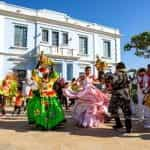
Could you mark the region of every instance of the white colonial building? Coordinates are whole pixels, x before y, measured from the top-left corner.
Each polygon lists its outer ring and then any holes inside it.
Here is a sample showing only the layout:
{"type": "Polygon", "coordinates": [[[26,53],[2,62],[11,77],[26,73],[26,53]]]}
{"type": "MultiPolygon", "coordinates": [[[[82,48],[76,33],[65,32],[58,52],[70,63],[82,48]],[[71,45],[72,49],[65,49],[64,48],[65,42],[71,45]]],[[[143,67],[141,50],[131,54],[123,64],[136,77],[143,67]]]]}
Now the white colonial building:
{"type": "Polygon", "coordinates": [[[44,9],[40,10],[36,10],[17,6],[9,4],[4,2],[0,2],[0,70],[0,78],[3,78],[9,70],[14,70],[20,72],[27,70],[33,69],[35,67],[39,53],[42,51],[55,61],[56,65],[55,67],[61,74],[65,79],[70,80],[71,78],[79,76],[80,73],[84,71],[85,66],[89,65],[93,68],[93,72],[95,72],[94,64],[96,59],[96,55],[99,55],[101,59],[108,62],[109,66],[108,71],[113,71],[116,63],[120,61],[120,35],[119,30],[107,27],[93,23],[86,22],[75,19],[71,17],[66,14],[48,10],[44,9]]]}

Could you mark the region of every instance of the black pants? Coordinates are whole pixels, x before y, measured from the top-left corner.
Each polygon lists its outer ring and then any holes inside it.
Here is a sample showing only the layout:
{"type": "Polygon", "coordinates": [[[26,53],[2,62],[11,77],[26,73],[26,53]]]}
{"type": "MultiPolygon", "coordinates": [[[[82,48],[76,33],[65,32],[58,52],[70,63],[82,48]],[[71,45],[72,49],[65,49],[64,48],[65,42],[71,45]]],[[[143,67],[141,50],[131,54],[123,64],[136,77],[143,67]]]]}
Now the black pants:
{"type": "Polygon", "coordinates": [[[6,113],[5,110],[5,97],[2,95],[0,95],[0,110],[3,115],[6,113]]]}
{"type": "Polygon", "coordinates": [[[131,115],[132,115],[130,103],[130,98],[128,97],[122,92],[122,93],[113,94],[111,99],[109,107],[109,111],[112,115],[114,118],[116,122],[116,126],[121,126],[121,123],[119,114],[118,110],[119,112],[119,107],[122,111],[125,119],[125,124],[127,131],[131,130],[132,126],[131,121],[131,115]]]}
{"type": "Polygon", "coordinates": [[[19,114],[21,113],[21,106],[16,106],[15,105],[14,110],[12,114],[16,114],[14,113],[19,114]]]}
{"type": "Polygon", "coordinates": [[[67,99],[63,94],[61,97],[61,102],[63,106],[65,106],[66,109],[68,109],[68,103],[67,99]]]}
{"type": "Polygon", "coordinates": [[[75,104],[75,99],[69,99],[70,102],[69,107],[70,107],[75,104]]]}
{"type": "Polygon", "coordinates": [[[23,101],[23,110],[26,111],[27,110],[27,106],[29,101],[28,97],[25,101],[24,103],[23,101]]]}

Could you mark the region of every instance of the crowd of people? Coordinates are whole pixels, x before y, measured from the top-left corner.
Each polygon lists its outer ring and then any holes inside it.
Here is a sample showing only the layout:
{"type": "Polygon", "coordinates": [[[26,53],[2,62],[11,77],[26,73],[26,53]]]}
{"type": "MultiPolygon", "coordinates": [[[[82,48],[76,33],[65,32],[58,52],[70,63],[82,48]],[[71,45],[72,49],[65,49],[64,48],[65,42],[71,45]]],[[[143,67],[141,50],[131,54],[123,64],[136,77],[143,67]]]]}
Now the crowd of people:
{"type": "Polygon", "coordinates": [[[132,129],[132,116],[135,115],[138,117],[139,121],[143,121],[144,128],[150,128],[150,65],[148,65],[147,69],[143,68],[139,69],[132,77],[128,76],[128,72],[124,63],[120,63],[116,64],[116,70],[114,74],[107,74],[103,73],[97,78],[91,75],[91,67],[87,66],[85,69],[85,73],[81,74],[77,79],[73,78],[71,82],[65,82],[63,78],[60,78],[58,74],[54,70],[52,66],[52,62],[47,59],[44,55],[41,55],[36,69],[32,72],[32,76],[28,77],[21,88],[17,84],[17,79],[11,76],[7,76],[3,81],[0,87],[0,106],[2,114],[5,115],[5,103],[6,99],[11,96],[14,101],[14,110],[12,114],[16,113],[20,115],[23,105],[23,110],[27,111],[27,115],[29,123],[33,123],[39,126],[50,129],[54,128],[65,120],[64,109],[71,111],[73,120],[78,127],[91,128],[98,128],[102,124],[111,119],[114,118],[115,122],[114,129],[124,128],[120,118],[120,111],[121,109],[124,116],[126,131],[128,133],[130,133],[132,129]],[[132,109],[134,105],[137,109],[132,109]]]}

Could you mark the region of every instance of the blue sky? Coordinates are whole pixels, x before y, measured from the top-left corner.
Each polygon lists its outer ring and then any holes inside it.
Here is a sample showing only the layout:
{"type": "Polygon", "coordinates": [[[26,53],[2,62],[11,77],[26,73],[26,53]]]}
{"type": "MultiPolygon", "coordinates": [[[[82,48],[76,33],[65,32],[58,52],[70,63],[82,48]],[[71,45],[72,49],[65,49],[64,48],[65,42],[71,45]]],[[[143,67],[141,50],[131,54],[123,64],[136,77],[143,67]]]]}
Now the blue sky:
{"type": "MultiPolygon", "coordinates": [[[[24,6],[38,9],[45,8],[62,12],[66,13],[75,18],[76,18],[87,21],[94,22],[104,25],[116,28],[119,28],[122,35],[121,45],[122,49],[123,49],[123,45],[128,42],[128,41],[133,34],[136,34],[145,31],[150,31],[150,0],[5,0],[5,1],[10,3],[24,6]]],[[[133,52],[123,52],[123,50],[122,51],[122,61],[124,61],[128,67],[129,68],[136,68],[146,66],[149,62],[150,64],[150,59],[145,59],[134,56],[133,52]]]]}

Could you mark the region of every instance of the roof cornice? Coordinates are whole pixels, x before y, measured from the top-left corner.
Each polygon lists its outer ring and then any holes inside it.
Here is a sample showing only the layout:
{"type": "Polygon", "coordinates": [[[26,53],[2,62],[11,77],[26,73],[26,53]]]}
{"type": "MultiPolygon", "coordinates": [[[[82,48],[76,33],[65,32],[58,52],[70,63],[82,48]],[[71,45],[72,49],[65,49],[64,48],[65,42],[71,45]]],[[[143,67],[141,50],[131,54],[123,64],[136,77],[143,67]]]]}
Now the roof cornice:
{"type": "MultiPolygon", "coordinates": [[[[57,12],[56,13],[52,11],[45,10],[34,10],[22,7],[18,7],[17,5],[17,9],[14,5],[14,10],[10,10],[10,8],[8,9],[4,7],[0,7],[0,15],[8,16],[10,17],[14,17],[22,19],[26,19],[35,22],[43,22],[48,24],[61,25],[72,28],[78,29],[84,31],[93,33],[102,34],[110,36],[114,38],[120,38],[121,36],[119,30],[103,26],[92,23],[85,22],[78,20],[74,19],[70,17],[65,14],[57,12]],[[65,18],[58,20],[60,19],[52,18],[52,19],[48,17],[47,16],[50,15],[51,11],[52,12],[57,15],[63,16],[65,18]],[[45,12],[47,14],[46,18],[44,15],[45,12]],[[105,30],[110,30],[110,32],[108,31],[105,30]],[[28,14],[27,12],[25,11],[28,11],[28,14]],[[29,13],[30,12],[31,10],[31,13],[29,13]]],[[[6,4],[4,3],[5,5],[3,6],[7,6],[7,2],[6,4]]],[[[13,5],[9,5],[12,7],[13,9],[13,5]]],[[[2,5],[0,2],[0,6],[2,5]]]]}

